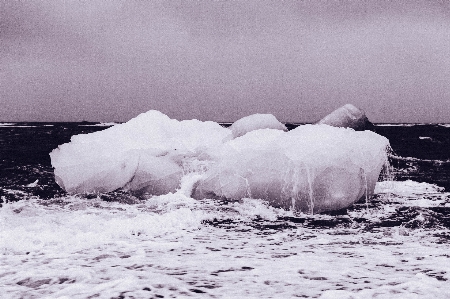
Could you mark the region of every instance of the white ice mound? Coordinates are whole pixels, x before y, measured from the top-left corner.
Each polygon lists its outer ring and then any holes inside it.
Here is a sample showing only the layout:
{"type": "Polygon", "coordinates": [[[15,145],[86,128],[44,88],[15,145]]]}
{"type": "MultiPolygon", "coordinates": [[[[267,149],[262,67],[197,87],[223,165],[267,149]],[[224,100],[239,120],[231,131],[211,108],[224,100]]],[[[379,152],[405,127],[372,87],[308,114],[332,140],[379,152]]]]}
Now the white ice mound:
{"type": "Polygon", "coordinates": [[[196,120],[179,121],[172,119],[158,111],[153,110],[140,115],[126,123],[117,125],[102,131],[89,134],[84,134],[73,136],[70,143],[61,145],[50,153],[52,165],[55,169],[55,177],[58,184],[67,191],[76,193],[89,192],[107,192],[124,187],[132,190],[146,192],[152,194],[162,194],[175,191],[179,187],[179,183],[185,169],[183,163],[192,157],[207,156],[209,149],[220,147],[224,139],[230,137],[231,131],[214,122],[203,122],[196,120]]]}
{"type": "Polygon", "coordinates": [[[232,132],[234,138],[242,136],[249,132],[261,129],[273,129],[287,131],[285,125],[278,121],[274,115],[270,114],[252,114],[254,115],[247,116],[240,119],[233,123],[229,128],[232,132]]]}
{"type": "Polygon", "coordinates": [[[387,161],[386,149],[389,144],[387,139],[370,131],[357,132],[351,129],[333,127],[325,125],[305,125],[288,132],[272,130],[262,130],[254,131],[228,142],[221,149],[219,161],[197,188],[194,197],[222,197],[230,199],[238,199],[248,197],[265,199],[275,206],[294,209],[306,212],[317,212],[347,207],[362,197],[371,195],[383,166],[387,161]]]}
{"type": "Polygon", "coordinates": [[[288,132],[279,127],[261,129],[262,118],[251,116],[242,125],[246,134],[232,140],[232,131],[212,122],[203,122],[196,120],[180,121],[174,120],[157,111],[150,111],[127,122],[96,133],[73,136],[71,142],[60,146],[50,154],[57,183],[68,192],[106,192],[121,188],[152,195],[164,194],[178,190],[195,198],[220,197],[229,199],[256,198],[267,200],[275,206],[309,212],[317,212],[347,207],[362,197],[371,195],[381,170],[387,159],[386,149],[389,144],[388,139],[369,131],[357,132],[351,129],[333,127],[326,125],[305,125],[288,132]],[[188,187],[184,182],[190,182],[188,187]]]}
{"type": "Polygon", "coordinates": [[[337,109],[320,120],[316,124],[325,124],[336,127],[342,127],[351,128],[355,130],[361,131],[370,129],[374,126],[367,118],[363,110],[360,109],[351,104],[347,104],[337,109]]]}

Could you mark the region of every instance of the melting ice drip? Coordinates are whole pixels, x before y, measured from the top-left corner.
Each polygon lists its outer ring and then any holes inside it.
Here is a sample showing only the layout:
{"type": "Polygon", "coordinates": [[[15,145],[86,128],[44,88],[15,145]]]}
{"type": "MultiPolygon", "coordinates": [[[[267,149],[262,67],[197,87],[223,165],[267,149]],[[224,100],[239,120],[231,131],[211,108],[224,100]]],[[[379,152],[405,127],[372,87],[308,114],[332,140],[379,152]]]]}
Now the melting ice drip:
{"type": "Polygon", "coordinates": [[[157,111],[148,111],[124,124],[116,125],[106,130],[89,134],[73,136],[71,142],[60,146],[50,154],[57,183],[68,192],[76,193],[89,192],[106,192],[121,188],[140,194],[160,195],[178,191],[195,199],[217,197],[236,200],[248,197],[264,199],[274,206],[312,213],[346,207],[363,197],[367,198],[372,194],[381,170],[387,162],[387,150],[389,143],[387,139],[370,131],[356,131],[352,129],[333,127],[325,124],[300,126],[290,131],[273,116],[257,114],[239,120],[229,128],[225,128],[214,122],[202,122],[197,120],[177,121],[157,111]]]}
{"type": "Polygon", "coordinates": [[[183,176],[180,181],[180,186],[177,192],[182,194],[188,197],[192,196],[193,192],[200,182],[202,180],[205,178],[205,175],[208,171],[210,167],[211,161],[205,161],[199,160],[195,158],[187,159],[182,161],[183,176]]]}

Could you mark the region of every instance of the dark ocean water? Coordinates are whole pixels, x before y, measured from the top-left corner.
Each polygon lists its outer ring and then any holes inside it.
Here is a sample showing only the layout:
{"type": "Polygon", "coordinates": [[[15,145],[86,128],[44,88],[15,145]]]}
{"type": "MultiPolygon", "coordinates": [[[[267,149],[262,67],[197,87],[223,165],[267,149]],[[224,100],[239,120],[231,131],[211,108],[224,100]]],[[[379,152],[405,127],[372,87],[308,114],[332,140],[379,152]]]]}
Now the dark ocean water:
{"type": "MultiPolygon", "coordinates": [[[[254,298],[450,298],[448,283],[450,276],[450,125],[376,125],[376,132],[388,138],[393,151],[390,158],[392,171],[387,181],[378,183],[375,195],[367,202],[359,202],[346,209],[317,215],[305,215],[273,208],[256,199],[244,199],[238,202],[223,202],[211,199],[197,201],[176,193],[141,200],[121,190],[102,194],[69,195],[55,183],[49,153],[59,145],[70,141],[71,136],[106,129],[107,125],[88,123],[0,123],[0,261],[0,287],[3,298],[254,298]]],[[[290,130],[297,125],[287,124],[290,130]]]]}
{"type": "Polygon", "coordinates": [[[376,126],[377,133],[388,138],[395,155],[391,162],[395,170],[395,180],[405,180],[410,179],[419,182],[425,182],[444,187],[446,191],[450,191],[450,125],[440,124],[420,124],[418,125],[376,126]]]}
{"type": "Polygon", "coordinates": [[[61,189],[55,182],[51,165],[49,153],[59,145],[70,141],[71,136],[79,134],[84,134],[106,129],[108,126],[96,126],[95,124],[75,123],[23,123],[5,124],[0,124],[0,186],[1,202],[20,199],[33,195],[48,199],[64,193],[61,189]],[[39,188],[30,189],[23,186],[36,181],[39,180],[39,188]],[[5,188],[16,190],[20,190],[24,192],[13,195],[4,192],[5,188]]]}
{"type": "MultiPolygon", "coordinates": [[[[70,141],[71,136],[78,134],[84,134],[103,130],[109,126],[93,123],[22,123],[0,124],[0,203],[11,200],[16,200],[33,195],[43,198],[52,198],[65,193],[55,184],[49,154],[55,148],[59,145],[70,141]],[[25,193],[12,194],[4,192],[4,188],[23,191],[25,193]],[[39,179],[39,188],[32,188],[22,187],[34,182],[39,179]]],[[[401,181],[410,180],[435,184],[450,192],[450,125],[427,124],[405,125],[379,125],[375,127],[377,133],[388,138],[394,152],[391,159],[391,163],[394,168],[395,180],[401,181]]],[[[287,124],[288,128],[294,128],[298,125],[287,124]]]]}

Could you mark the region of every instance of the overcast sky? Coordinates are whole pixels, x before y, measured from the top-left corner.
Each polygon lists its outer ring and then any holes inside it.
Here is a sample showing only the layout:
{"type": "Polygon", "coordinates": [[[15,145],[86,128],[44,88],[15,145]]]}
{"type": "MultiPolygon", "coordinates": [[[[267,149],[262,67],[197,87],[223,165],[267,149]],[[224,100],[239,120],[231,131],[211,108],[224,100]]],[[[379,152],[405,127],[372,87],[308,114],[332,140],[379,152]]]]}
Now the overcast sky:
{"type": "Polygon", "coordinates": [[[230,121],[255,113],[272,113],[281,121],[308,122],[317,120],[343,104],[351,103],[363,109],[372,122],[450,122],[450,5],[448,0],[368,1],[359,0],[299,1],[208,1],[194,0],[172,1],[94,1],[62,1],[0,0],[0,121],[125,121],[150,109],[159,110],[173,118],[230,121]]]}

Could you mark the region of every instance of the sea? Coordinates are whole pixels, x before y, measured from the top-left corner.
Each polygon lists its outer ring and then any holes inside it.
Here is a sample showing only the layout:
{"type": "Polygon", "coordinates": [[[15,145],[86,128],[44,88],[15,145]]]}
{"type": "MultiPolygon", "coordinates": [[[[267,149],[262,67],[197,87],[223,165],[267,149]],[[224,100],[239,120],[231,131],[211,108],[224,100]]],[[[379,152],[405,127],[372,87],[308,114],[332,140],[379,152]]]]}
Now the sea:
{"type": "MultiPolygon", "coordinates": [[[[70,141],[71,136],[104,130],[113,123],[0,123],[0,298],[299,298],[450,298],[450,124],[376,124],[375,131],[389,139],[392,149],[389,160],[391,167],[381,175],[373,196],[342,210],[312,215],[272,207],[262,200],[246,198],[236,201],[226,201],[215,199],[194,200],[181,191],[159,196],[140,198],[121,190],[100,194],[67,194],[55,183],[49,153],[59,145],[70,141]]],[[[291,129],[300,124],[286,124],[291,129]]]]}

